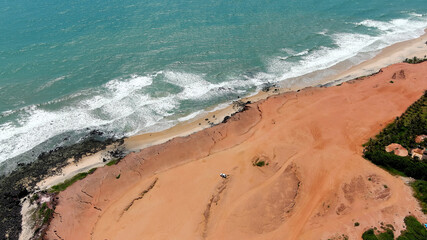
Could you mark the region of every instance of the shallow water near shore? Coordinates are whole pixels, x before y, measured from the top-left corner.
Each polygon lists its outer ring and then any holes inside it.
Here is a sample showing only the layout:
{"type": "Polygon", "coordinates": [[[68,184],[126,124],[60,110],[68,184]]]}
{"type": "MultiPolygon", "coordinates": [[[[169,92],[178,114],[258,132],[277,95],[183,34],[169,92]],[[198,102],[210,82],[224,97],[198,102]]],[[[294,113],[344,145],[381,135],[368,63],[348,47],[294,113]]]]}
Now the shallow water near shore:
{"type": "Polygon", "coordinates": [[[300,77],[321,69],[321,76],[335,73],[330,67],[345,60],[348,68],[373,56],[381,49],[394,43],[419,37],[427,26],[427,3],[423,1],[377,1],[373,2],[329,1],[268,2],[251,1],[237,2],[217,1],[213,4],[202,1],[181,2],[162,0],[154,3],[142,3],[135,1],[75,1],[71,3],[39,3],[28,1],[0,3],[0,34],[0,171],[6,171],[12,162],[30,161],[41,152],[80,141],[91,130],[100,129],[110,136],[129,136],[138,133],[162,130],[202,113],[204,109],[254,93],[266,82],[280,82],[285,87],[317,85],[318,76],[300,77]]]}

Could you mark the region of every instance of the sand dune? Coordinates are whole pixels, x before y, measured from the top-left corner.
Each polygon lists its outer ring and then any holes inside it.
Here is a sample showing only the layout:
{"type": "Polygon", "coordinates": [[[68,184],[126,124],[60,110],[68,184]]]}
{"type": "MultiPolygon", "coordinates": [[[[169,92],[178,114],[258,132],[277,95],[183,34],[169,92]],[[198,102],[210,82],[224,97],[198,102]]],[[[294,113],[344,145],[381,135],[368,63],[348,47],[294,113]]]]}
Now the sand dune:
{"type": "Polygon", "coordinates": [[[249,105],[248,110],[234,115],[227,122],[184,137],[174,139],[129,155],[117,165],[98,169],[95,173],[76,183],[58,195],[59,202],[47,234],[47,239],[267,239],[328,239],[345,235],[357,240],[367,228],[383,224],[393,224],[398,233],[403,227],[403,218],[412,213],[421,220],[426,221],[411,193],[411,189],[398,177],[393,176],[362,158],[362,144],[400,114],[427,89],[427,62],[418,65],[396,64],[386,68],[374,76],[345,83],[340,86],[325,88],[310,88],[297,92],[283,94],[249,105]],[[255,161],[263,161],[267,164],[261,167],[253,166],[255,161]],[[222,172],[229,174],[229,178],[223,179],[218,175],[222,172]],[[359,222],[361,226],[355,227],[354,222],[359,222]],[[400,77],[392,79],[395,74],[400,77]]]}

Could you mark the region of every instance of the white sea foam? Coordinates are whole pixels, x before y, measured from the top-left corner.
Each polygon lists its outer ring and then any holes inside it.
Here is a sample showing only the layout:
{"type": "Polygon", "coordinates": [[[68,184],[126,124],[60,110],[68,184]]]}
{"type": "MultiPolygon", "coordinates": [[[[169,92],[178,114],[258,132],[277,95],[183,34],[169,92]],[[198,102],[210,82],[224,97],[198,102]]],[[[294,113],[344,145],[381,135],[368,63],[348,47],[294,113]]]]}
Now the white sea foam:
{"type": "MultiPolygon", "coordinates": [[[[109,82],[100,88],[93,92],[94,95],[76,103],[67,105],[58,110],[50,110],[46,108],[46,104],[42,105],[35,105],[24,108],[14,112],[15,114],[19,114],[17,123],[7,122],[0,125],[0,144],[2,147],[0,150],[0,159],[4,160],[18,155],[30,149],[52,137],[65,132],[78,130],[88,128],[106,126],[129,116],[136,112],[136,108],[146,105],[150,105],[147,109],[147,114],[141,114],[141,121],[147,124],[151,124],[155,123],[156,119],[151,119],[151,110],[167,116],[165,109],[170,109],[171,107],[161,103],[168,102],[163,99],[158,99],[155,101],[148,96],[143,94],[134,94],[138,91],[152,83],[152,79],[148,77],[132,76],[128,79],[116,79],[109,82]]],[[[3,116],[13,114],[10,112],[6,112],[3,116]]],[[[55,102],[61,102],[60,99],[55,102]]]]}
{"type": "MultiPolygon", "coordinates": [[[[131,135],[143,131],[153,131],[170,127],[174,124],[196,117],[202,113],[203,109],[194,109],[183,117],[177,119],[173,116],[184,101],[191,101],[218,99],[227,94],[247,95],[252,93],[247,89],[260,88],[265,82],[276,82],[304,75],[317,70],[326,69],[342,61],[353,58],[361,53],[376,51],[397,42],[418,37],[424,33],[424,29],[427,25],[427,20],[420,16],[411,15],[410,19],[397,19],[386,22],[367,20],[354,24],[373,29],[379,33],[375,34],[343,33],[329,35],[335,43],[335,47],[317,47],[317,49],[298,51],[288,48],[284,48],[281,53],[286,55],[273,57],[266,62],[267,71],[254,74],[234,76],[228,76],[222,82],[216,83],[209,82],[205,75],[179,71],[165,70],[143,76],[135,75],[112,80],[100,87],[79,92],[66,97],[42,104],[29,106],[13,111],[6,111],[0,114],[0,119],[15,114],[17,121],[3,121],[0,125],[0,162],[18,155],[33,148],[43,142],[62,133],[90,128],[96,128],[107,131],[121,132],[125,135],[131,135]],[[159,79],[175,86],[180,90],[176,94],[168,93],[153,95],[146,89],[152,86],[159,79]],[[48,107],[52,104],[63,106],[53,110],[48,107]],[[289,56],[299,56],[291,61],[289,56]]],[[[67,77],[63,76],[52,80],[43,86],[48,87],[67,77]]],[[[317,83],[308,81],[308,85],[317,83]]],[[[326,29],[322,33],[329,33],[326,29]]]]}
{"type": "Polygon", "coordinates": [[[293,55],[297,53],[295,50],[288,48],[285,48],[281,49],[281,50],[289,55],[293,55]]]}
{"type": "Polygon", "coordinates": [[[17,113],[19,119],[18,123],[9,121],[0,125],[0,146],[0,159],[5,160],[16,156],[29,150],[51,138],[62,133],[89,128],[95,128],[107,131],[120,132],[124,135],[132,135],[144,130],[158,130],[170,127],[177,122],[189,120],[203,111],[201,110],[175,120],[165,119],[169,116],[173,115],[175,110],[178,109],[181,101],[214,98],[218,95],[233,91],[232,87],[239,87],[243,85],[244,80],[214,84],[208,82],[201,76],[194,74],[170,71],[167,71],[145,76],[133,75],[127,78],[111,80],[99,88],[77,93],[62,99],[55,100],[54,102],[65,105],[58,110],[48,110],[49,104],[33,105],[14,111],[3,112],[2,117],[17,113]],[[159,75],[163,75],[165,81],[182,88],[178,94],[170,94],[163,97],[151,97],[145,89],[153,84],[153,78],[159,75]],[[233,86],[225,89],[228,85],[233,86]]]}
{"type": "Polygon", "coordinates": [[[326,29],[325,29],[321,31],[316,34],[323,35],[327,35],[328,30],[326,29]]]}
{"type": "MultiPolygon", "coordinates": [[[[287,48],[286,53],[291,53],[295,56],[299,55],[302,56],[300,61],[296,62],[287,61],[276,57],[269,60],[267,73],[260,73],[255,77],[270,81],[283,81],[287,79],[298,77],[310,73],[314,71],[326,69],[340,62],[351,59],[361,53],[373,52],[395,43],[415,38],[421,36],[427,26],[427,18],[396,19],[386,22],[371,20],[366,20],[354,24],[380,30],[378,35],[373,35],[353,33],[341,33],[329,35],[332,39],[337,47],[322,47],[309,53],[305,51],[298,53],[287,48]]],[[[288,84],[294,84],[292,81],[288,84]]],[[[315,85],[314,81],[312,84],[315,85]]]]}
{"type": "Polygon", "coordinates": [[[187,73],[168,71],[165,73],[166,81],[182,88],[184,90],[177,96],[181,99],[194,99],[203,97],[211,90],[217,86],[203,79],[203,76],[187,73]]]}
{"type": "Polygon", "coordinates": [[[204,112],[203,110],[199,110],[199,111],[194,112],[187,115],[183,117],[176,119],[180,122],[188,121],[188,120],[196,118],[198,115],[204,112]]]}

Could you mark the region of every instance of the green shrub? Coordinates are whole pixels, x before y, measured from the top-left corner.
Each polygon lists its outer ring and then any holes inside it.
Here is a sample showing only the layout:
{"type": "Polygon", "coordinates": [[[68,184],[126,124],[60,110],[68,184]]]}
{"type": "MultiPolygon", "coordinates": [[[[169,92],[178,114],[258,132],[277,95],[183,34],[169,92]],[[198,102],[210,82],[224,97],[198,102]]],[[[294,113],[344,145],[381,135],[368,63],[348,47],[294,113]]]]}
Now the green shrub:
{"type": "Polygon", "coordinates": [[[264,162],[266,161],[259,159],[261,158],[257,158],[251,163],[253,163],[253,167],[254,166],[262,167],[269,164],[268,162],[264,162]]]}
{"type": "Polygon", "coordinates": [[[423,213],[427,214],[427,181],[421,180],[415,180],[411,185],[414,191],[414,197],[416,197],[420,202],[422,209],[423,213]]]}
{"type": "Polygon", "coordinates": [[[363,233],[362,238],[364,240],[394,240],[394,235],[392,230],[390,229],[385,229],[385,231],[380,233],[376,235],[374,229],[371,228],[363,233]]]}
{"type": "MultiPolygon", "coordinates": [[[[404,220],[406,226],[406,230],[401,232],[401,235],[396,239],[399,240],[414,240],[427,239],[427,231],[426,229],[415,217],[411,216],[407,216],[404,220]]],[[[376,235],[374,231],[374,229],[370,229],[364,232],[362,236],[362,240],[393,240],[394,238],[394,234],[392,228],[386,228],[385,231],[380,233],[376,235]]]]}
{"type": "Polygon", "coordinates": [[[413,64],[421,63],[422,62],[427,61],[427,57],[425,55],[424,58],[417,58],[415,55],[414,57],[410,59],[406,58],[403,62],[413,64]]]}
{"type": "Polygon", "coordinates": [[[373,229],[371,229],[373,228],[369,229],[363,233],[362,238],[364,240],[378,240],[378,239],[375,234],[373,229]]]}
{"type": "Polygon", "coordinates": [[[392,230],[390,229],[386,229],[385,232],[382,232],[377,235],[378,240],[394,240],[394,234],[392,230]]]}
{"type": "Polygon", "coordinates": [[[407,216],[404,220],[404,221],[406,225],[406,230],[402,232],[400,236],[396,239],[399,240],[414,240],[427,239],[427,231],[426,229],[415,217],[411,216],[407,216]]]}
{"type": "Polygon", "coordinates": [[[360,225],[359,222],[355,222],[354,225],[355,227],[356,225],[356,227],[360,225]]]}
{"type": "Polygon", "coordinates": [[[255,166],[262,167],[265,165],[265,161],[259,161],[255,164],[257,165],[255,166]]]}

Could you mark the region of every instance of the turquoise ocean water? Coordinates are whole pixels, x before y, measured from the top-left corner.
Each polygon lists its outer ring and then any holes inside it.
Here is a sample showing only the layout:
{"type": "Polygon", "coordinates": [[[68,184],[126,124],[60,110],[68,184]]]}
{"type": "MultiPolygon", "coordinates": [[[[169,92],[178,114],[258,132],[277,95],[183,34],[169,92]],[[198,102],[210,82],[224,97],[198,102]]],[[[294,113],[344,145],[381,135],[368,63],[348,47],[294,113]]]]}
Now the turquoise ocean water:
{"type": "Polygon", "coordinates": [[[315,78],[295,78],[322,68],[324,75],[331,74],[328,70],[333,65],[345,61],[351,65],[373,56],[379,50],[394,43],[421,36],[427,26],[427,1],[423,0],[326,0],[322,1],[306,0],[237,0],[233,1],[177,0],[138,1],[132,0],[76,0],[66,1],[2,0],[0,7],[0,172],[20,161],[29,161],[41,152],[61,145],[74,143],[91,130],[98,129],[117,136],[127,136],[142,132],[156,131],[167,128],[203,112],[206,108],[236,100],[238,96],[253,94],[266,82],[281,82],[284,87],[315,84],[315,78]]]}

